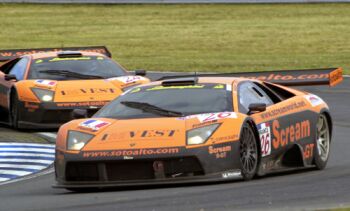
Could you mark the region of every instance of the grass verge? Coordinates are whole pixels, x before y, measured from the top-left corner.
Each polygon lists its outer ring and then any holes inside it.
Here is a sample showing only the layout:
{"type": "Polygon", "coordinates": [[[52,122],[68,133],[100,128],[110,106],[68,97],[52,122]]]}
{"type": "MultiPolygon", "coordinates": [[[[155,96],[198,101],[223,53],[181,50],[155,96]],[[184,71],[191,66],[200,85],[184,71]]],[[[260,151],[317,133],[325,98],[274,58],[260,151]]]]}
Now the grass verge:
{"type": "Polygon", "coordinates": [[[344,67],[345,73],[350,74],[350,12],[350,4],[332,4],[204,4],[174,5],[55,5],[33,4],[0,4],[1,29],[0,34],[0,49],[19,48],[98,45],[105,45],[109,47],[115,59],[129,69],[139,69],[173,71],[215,71],[219,72],[287,69],[317,68],[322,67],[344,67]]]}

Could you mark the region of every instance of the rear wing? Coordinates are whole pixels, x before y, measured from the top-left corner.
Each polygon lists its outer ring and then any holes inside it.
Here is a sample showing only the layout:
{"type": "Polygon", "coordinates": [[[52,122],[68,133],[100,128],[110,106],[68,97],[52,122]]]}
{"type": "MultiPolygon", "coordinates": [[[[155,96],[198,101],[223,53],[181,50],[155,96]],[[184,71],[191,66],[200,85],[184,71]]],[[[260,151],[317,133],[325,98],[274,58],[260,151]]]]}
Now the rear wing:
{"type": "Polygon", "coordinates": [[[237,77],[242,78],[255,79],[259,80],[273,83],[286,86],[294,86],[317,85],[325,85],[334,86],[340,83],[343,79],[342,72],[342,68],[326,68],[322,69],[315,69],[293,70],[279,70],[275,71],[253,72],[229,73],[207,74],[182,75],[166,76],[157,80],[162,80],[178,78],[197,77],[237,77]]]}
{"type": "Polygon", "coordinates": [[[4,50],[0,50],[0,62],[2,62],[10,60],[19,57],[23,55],[37,53],[50,52],[55,51],[53,52],[66,51],[78,51],[95,52],[103,54],[107,56],[107,57],[111,57],[112,56],[109,50],[104,46],[89,46],[87,47],[72,47],[52,48],[43,48],[23,49],[16,49],[4,50]]]}

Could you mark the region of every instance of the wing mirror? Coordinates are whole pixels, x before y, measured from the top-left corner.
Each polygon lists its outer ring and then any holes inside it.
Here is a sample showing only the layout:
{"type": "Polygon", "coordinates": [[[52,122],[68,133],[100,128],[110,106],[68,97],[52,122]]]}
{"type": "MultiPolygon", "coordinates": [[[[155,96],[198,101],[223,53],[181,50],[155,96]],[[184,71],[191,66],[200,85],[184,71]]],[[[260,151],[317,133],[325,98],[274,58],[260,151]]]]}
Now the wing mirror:
{"type": "Polygon", "coordinates": [[[135,70],[135,75],[141,76],[145,76],[146,74],[146,70],[135,70]]]}
{"type": "Polygon", "coordinates": [[[87,110],[85,109],[74,109],[72,113],[72,118],[75,119],[79,119],[86,118],[88,117],[87,112],[87,110]]]}
{"type": "Polygon", "coordinates": [[[5,80],[8,81],[14,80],[17,81],[17,79],[15,75],[10,74],[6,74],[4,77],[5,80]]]}
{"type": "Polygon", "coordinates": [[[266,107],[267,107],[265,103],[254,103],[249,105],[249,109],[248,114],[251,114],[261,112],[266,111],[266,107]]]}

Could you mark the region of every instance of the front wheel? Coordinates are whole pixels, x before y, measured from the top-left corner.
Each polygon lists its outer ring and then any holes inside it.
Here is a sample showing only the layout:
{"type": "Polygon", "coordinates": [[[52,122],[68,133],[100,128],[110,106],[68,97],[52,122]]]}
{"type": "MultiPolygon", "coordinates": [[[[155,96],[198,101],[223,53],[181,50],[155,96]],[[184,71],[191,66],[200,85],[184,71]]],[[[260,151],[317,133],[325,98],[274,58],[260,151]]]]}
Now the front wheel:
{"type": "Polygon", "coordinates": [[[244,123],[243,127],[242,128],[240,139],[240,157],[241,173],[244,180],[251,180],[255,175],[258,169],[259,157],[257,140],[253,129],[248,123],[244,123]]]}
{"type": "Polygon", "coordinates": [[[326,115],[325,117],[325,114],[321,114],[317,122],[316,135],[316,146],[314,152],[315,150],[315,164],[317,169],[321,170],[325,168],[329,157],[330,147],[330,141],[331,139],[330,134],[330,130],[326,115]]]}

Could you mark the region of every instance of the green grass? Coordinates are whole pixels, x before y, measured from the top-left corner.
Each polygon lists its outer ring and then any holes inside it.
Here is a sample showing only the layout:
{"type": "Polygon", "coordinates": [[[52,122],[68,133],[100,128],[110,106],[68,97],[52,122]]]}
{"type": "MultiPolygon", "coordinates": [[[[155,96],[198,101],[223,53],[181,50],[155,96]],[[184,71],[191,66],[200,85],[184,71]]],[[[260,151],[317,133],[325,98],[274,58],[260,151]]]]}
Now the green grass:
{"type": "Polygon", "coordinates": [[[173,71],[216,71],[221,72],[305,68],[336,67],[341,66],[350,74],[350,4],[244,4],[198,5],[194,4],[186,5],[50,5],[18,4],[0,4],[0,49],[19,48],[98,45],[106,45],[111,51],[115,59],[129,69],[139,69],[173,71]]]}

